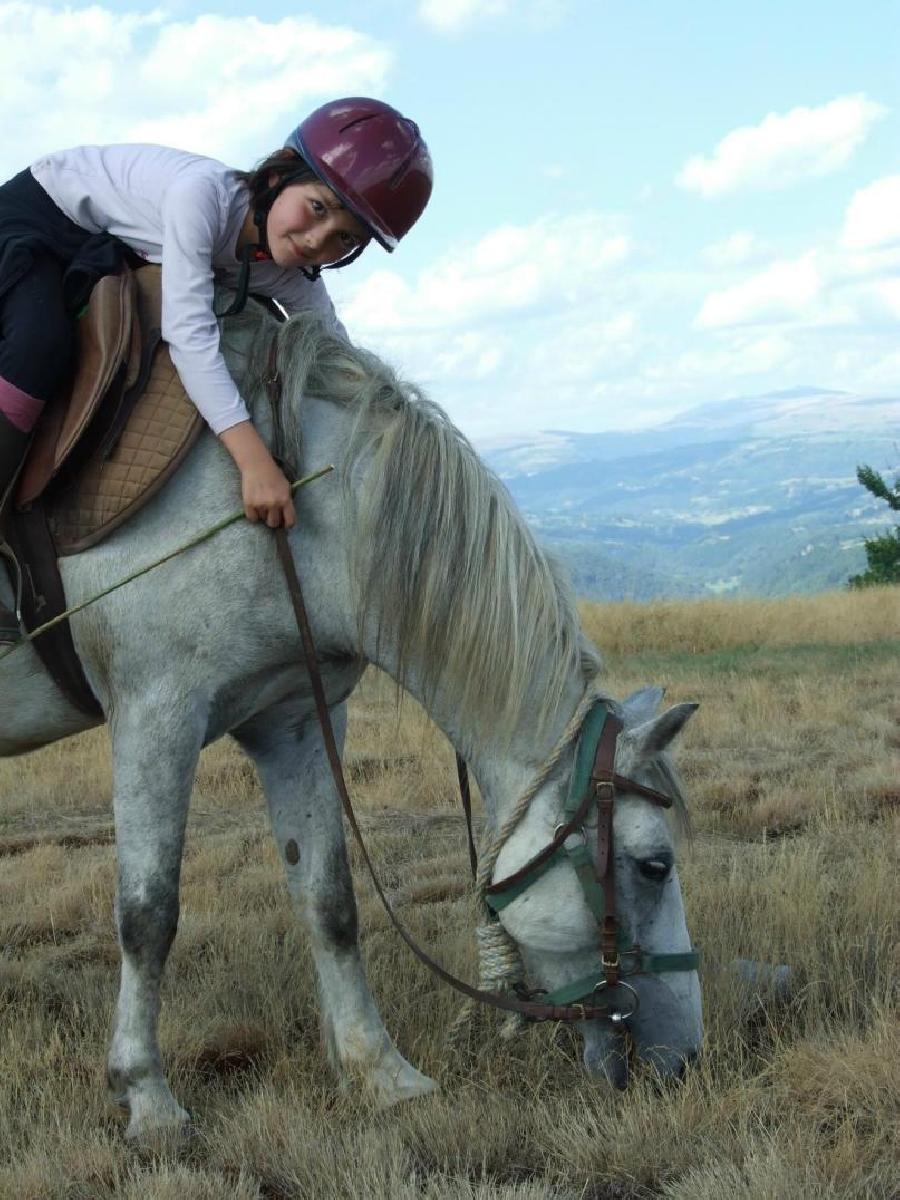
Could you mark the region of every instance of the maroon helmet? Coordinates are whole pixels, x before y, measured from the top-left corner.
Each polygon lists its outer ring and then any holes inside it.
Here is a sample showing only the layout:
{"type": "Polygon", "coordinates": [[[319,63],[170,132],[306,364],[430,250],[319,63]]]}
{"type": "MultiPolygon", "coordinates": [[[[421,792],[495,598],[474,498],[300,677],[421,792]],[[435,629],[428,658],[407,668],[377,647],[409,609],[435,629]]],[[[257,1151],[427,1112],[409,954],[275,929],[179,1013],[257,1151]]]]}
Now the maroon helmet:
{"type": "Polygon", "coordinates": [[[433,174],[429,152],[416,124],[389,105],[376,99],[358,97],[335,100],[315,110],[294,130],[285,144],[296,151],[387,251],[391,252],[425,210],[431,193],[433,174]]]}

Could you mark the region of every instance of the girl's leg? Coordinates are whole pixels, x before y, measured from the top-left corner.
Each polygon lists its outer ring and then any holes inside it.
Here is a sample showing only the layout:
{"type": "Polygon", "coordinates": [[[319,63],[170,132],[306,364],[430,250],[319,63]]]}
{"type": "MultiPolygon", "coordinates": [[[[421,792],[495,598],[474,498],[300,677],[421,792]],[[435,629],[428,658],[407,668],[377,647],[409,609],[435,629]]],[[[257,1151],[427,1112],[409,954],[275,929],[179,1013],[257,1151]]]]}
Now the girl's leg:
{"type": "MultiPolygon", "coordinates": [[[[62,286],[63,267],[50,255],[38,254],[28,272],[0,298],[0,506],[1,510],[20,467],[33,430],[46,402],[59,394],[70,371],[75,339],[73,323],[64,309],[62,286]]],[[[18,623],[15,615],[0,605],[0,644],[18,638],[18,623]]]]}
{"type": "MultiPolygon", "coordinates": [[[[21,429],[4,410],[11,405],[9,386],[4,379],[0,378],[0,507],[3,502],[20,465],[30,438],[30,433],[21,429]]],[[[17,399],[13,392],[12,399],[17,399]]]]}
{"type": "MultiPolygon", "coordinates": [[[[69,374],[75,343],[74,323],[65,311],[62,286],[63,266],[49,254],[36,254],[29,270],[0,298],[0,414],[6,419],[0,437],[6,442],[10,426],[21,434],[30,435],[45,404],[59,393],[69,374]]],[[[0,476],[0,490],[5,481],[0,476]]]]}

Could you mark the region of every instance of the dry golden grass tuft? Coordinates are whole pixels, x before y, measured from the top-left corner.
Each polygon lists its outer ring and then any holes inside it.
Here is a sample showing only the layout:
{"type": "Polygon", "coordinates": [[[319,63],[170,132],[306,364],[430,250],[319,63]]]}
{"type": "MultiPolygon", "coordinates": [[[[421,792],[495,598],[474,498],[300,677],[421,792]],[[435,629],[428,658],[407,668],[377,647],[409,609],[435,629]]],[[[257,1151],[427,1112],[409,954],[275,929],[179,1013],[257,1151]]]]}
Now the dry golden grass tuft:
{"type": "Polygon", "coordinates": [[[815,596],[797,596],[778,599],[710,599],[690,602],[658,601],[637,605],[631,603],[581,604],[584,630],[606,654],[645,653],[649,651],[700,653],[745,645],[780,647],[804,644],[850,645],[895,638],[900,634],[900,608],[895,587],[875,587],[863,590],[825,593],[815,596]]]}
{"type": "MultiPolygon", "coordinates": [[[[583,606],[585,626],[605,654],[608,691],[617,696],[649,683],[666,684],[668,700],[701,700],[678,757],[692,803],[694,839],[682,847],[681,873],[692,934],[703,950],[707,1044],[700,1062],[680,1088],[661,1090],[646,1076],[619,1097],[582,1078],[573,1030],[538,1027],[512,1043],[500,1040],[493,1017],[478,1019],[462,1052],[450,1057],[443,1040],[458,1001],[419,968],[391,930],[353,849],[363,943],[373,990],[402,1052],[443,1084],[439,1096],[380,1114],[351,1087],[338,1089],[325,1070],[308,945],[290,911],[254,774],[232,743],[205,752],[195,785],[182,884],[182,917],[164,988],[162,1041],[175,1092],[196,1116],[197,1134],[174,1154],[138,1155],[123,1144],[123,1117],[106,1103],[103,1064],[118,971],[112,909],[114,870],[108,753],[101,731],[0,766],[0,1197],[270,1200],[295,1197],[412,1200],[635,1200],[652,1196],[681,1200],[832,1200],[897,1197],[900,1046],[896,1008],[900,597],[886,589],[789,600],[583,606]],[[750,992],[726,966],[736,956],[791,965],[793,985],[786,996],[750,992]]],[[[393,684],[371,671],[353,698],[346,761],[373,855],[407,925],[453,970],[474,974],[466,853],[450,747],[412,701],[397,716],[393,684]]]]}

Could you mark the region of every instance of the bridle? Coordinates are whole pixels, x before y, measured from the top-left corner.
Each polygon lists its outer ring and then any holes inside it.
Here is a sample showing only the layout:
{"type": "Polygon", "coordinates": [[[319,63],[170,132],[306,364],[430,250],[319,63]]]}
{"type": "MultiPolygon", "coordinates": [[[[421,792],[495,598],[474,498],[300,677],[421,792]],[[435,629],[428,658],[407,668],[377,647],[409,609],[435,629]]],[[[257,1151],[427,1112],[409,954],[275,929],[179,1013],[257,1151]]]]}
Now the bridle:
{"type": "Polygon", "coordinates": [[[604,1020],[619,1026],[638,1010],[638,992],[624,980],[637,974],[696,971],[700,956],[694,951],[677,954],[650,954],[635,943],[629,944],[618,924],[615,907],[613,809],[617,792],[637,793],[661,807],[671,807],[672,798],[615,773],[615,750],[623,724],[599,699],[588,711],[581,730],[563,816],[550,843],[514,874],[488,886],[486,898],[495,915],[565,856],[574,867],[588,905],[598,924],[603,977],[585,977],[550,993],[520,989],[515,997],[475,988],[449,973],[417,945],[395,916],[374,869],[352,807],[334,735],[302,591],[284,527],[274,530],[278,557],[285,576],[303,646],[325,748],[336,789],[376,891],[392,924],[417,958],[445,982],[470,999],[538,1021],[573,1021],[604,1020]],[[598,811],[596,867],[589,853],[583,823],[593,803],[598,811]],[[617,1003],[613,994],[623,990],[628,996],[627,1008],[617,1003]]]}
{"type": "Polygon", "coordinates": [[[563,1019],[606,1019],[618,1025],[636,1012],[639,1002],[637,991],[625,981],[625,976],[697,970],[700,957],[695,951],[656,955],[629,941],[616,915],[613,818],[616,793],[638,794],[661,808],[671,808],[672,798],[615,772],[616,744],[624,725],[599,699],[586,715],[578,740],[574,765],[561,820],[550,843],[511,875],[486,887],[485,901],[495,914],[519,897],[551,867],[566,860],[573,866],[588,908],[597,923],[603,977],[586,976],[551,992],[531,990],[527,997],[542,995],[544,1004],[577,1010],[577,1014],[563,1019]],[[597,810],[597,840],[596,861],[589,852],[585,827],[585,819],[594,804],[597,810]],[[616,990],[627,992],[631,1007],[623,1011],[610,998],[616,990]]]}

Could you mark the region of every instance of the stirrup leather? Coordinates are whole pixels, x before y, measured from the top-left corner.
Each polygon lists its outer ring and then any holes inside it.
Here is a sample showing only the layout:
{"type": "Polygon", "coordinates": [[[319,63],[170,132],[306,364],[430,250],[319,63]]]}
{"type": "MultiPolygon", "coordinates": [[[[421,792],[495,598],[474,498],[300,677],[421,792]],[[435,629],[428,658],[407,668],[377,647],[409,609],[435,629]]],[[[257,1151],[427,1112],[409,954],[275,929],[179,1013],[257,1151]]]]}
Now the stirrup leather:
{"type": "Polygon", "coordinates": [[[8,544],[4,541],[0,541],[0,558],[6,559],[9,564],[9,575],[13,584],[14,598],[14,609],[10,610],[0,601],[0,645],[9,645],[18,642],[22,636],[21,613],[22,589],[22,574],[17,560],[8,544]]]}

